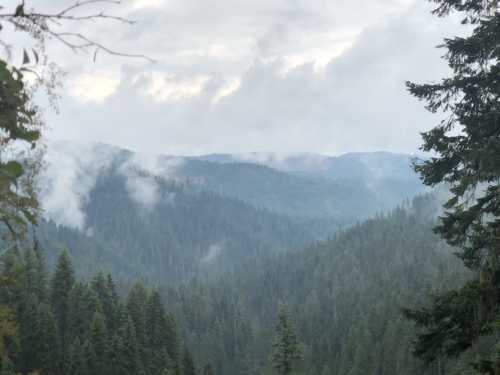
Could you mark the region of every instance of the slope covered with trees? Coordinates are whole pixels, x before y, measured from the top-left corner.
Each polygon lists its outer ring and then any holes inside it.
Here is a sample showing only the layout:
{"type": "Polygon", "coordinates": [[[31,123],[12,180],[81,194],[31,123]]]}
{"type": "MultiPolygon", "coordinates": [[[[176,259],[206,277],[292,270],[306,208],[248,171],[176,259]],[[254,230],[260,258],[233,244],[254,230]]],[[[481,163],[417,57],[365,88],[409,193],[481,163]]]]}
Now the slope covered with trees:
{"type": "Polygon", "coordinates": [[[452,250],[432,233],[438,205],[433,197],[424,196],[417,199],[410,205],[397,209],[390,214],[372,219],[340,233],[334,238],[298,252],[252,259],[235,272],[214,284],[208,285],[196,281],[178,290],[163,290],[169,306],[175,307],[182,330],[197,356],[214,364],[218,374],[272,373],[268,355],[271,351],[273,326],[279,303],[286,303],[292,319],[296,324],[298,337],[304,344],[304,360],[300,373],[353,375],[362,374],[462,374],[465,362],[441,362],[428,368],[411,354],[411,341],[415,331],[413,325],[404,319],[401,309],[426,300],[429,293],[447,289],[462,284],[469,276],[452,254],[452,250]]]}
{"type": "Polygon", "coordinates": [[[186,281],[196,275],[210,272],[216,274],[224,270],[229,270],[246,259],[255,257],[262,253],[286,251],[294,248],[298,249],[313,241],[314,236],[300,224],[282,216],[254,208],[240,201],[223,197],[214,193],[193,189],[189,185],[177,183],[147,174],[143,175],[147,182],[156,186],[157,201],[149,206],[134,201],[127,189],[127,179],[121,173],[100,174],[83,210],[86,215],[86,233],[50,222],[39,225],[38,234],[46,248],[50,250],[50,264],[61,247],[68,248],[79,261],[77,268],[88,276],[95,268],[111,271],[120,279],[129,281],[139,277],[153,282],[186,281]]]}
{"type": "Polygon", "coordinates": [[[52,274],[47,273],[43,255],[37,246],[35,249],[21,253],[13,250],[3,255],[0,272],[1,279],[0,294],[2,321],[0,328],[0,359],[2,375],[25,374],[55,375],[62,374],[97,375],[122,374],[193,375],[184,363],[193,363],[191,355],[178,335],[173,315],[167,313],[157,291],[150,291],[140,284],[133,286],[125,299],[121,298],[112,276],[99,273],[86,283],[76,279],[70,258],[66,251],[62,253],[52,274]]]}

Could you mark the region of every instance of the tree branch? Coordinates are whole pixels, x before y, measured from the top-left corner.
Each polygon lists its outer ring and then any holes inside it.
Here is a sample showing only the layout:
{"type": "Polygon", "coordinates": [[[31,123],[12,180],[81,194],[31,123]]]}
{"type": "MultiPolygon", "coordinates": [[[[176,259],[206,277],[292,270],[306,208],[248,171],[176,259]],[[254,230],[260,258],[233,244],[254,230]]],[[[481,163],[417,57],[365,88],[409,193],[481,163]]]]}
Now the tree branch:
{"type": "MultiPolygon", "coordinates": [[[[73,22],[90,21],[95,21],[101,19],[106,19],[132,25],[136,22],[126,18],[109,14],[102,12],[85,15],[78,15],[70,14],[74,11],[92,4],[110,4],[117,5],[121,4],[121,0],[78,0],[71,5],[55,13],[43,13],[30,11],[25,12],[24,7],[24,3],[20,4],[13,13],[0,13],[0,22],[3,20],[12,24],[19,29],[31,34],[35,39],[39,38],[43,45],[44,34],[54,38],[75,52],[82,50],[86,52],[89,48],[95,49],[94,54],[94,62],[99,51],[103,51],[108,54],[116,56],[131,58],[138,58],[146,60],[150,62],[157,62],[153,59],[143,54],[133,54],[117,51],[81,33],[73,32],[59,32],[50,27],[51,23],[61,27],[65,21],[73,22]],[[37,29],[38,35],[32,31],[33,26],[37,29]],[[68,39],[75,38],[77,43],[68,39]]],[[[0,42],[5,49],[7,44],[0,42]]]]}

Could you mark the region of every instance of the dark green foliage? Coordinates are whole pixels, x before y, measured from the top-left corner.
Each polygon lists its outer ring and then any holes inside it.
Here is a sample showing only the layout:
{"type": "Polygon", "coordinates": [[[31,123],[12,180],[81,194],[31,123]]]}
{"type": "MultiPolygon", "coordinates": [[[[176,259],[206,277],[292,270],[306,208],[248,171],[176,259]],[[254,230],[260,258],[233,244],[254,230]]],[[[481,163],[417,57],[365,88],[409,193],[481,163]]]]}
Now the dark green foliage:
{"type": "Polygon", "coordinates": [[[69,302],[70,293],[74,285],[75,281],[73,266],[72,266],[68,252],[64,251],[59,258],[51,282],[51,303],[54,309],[54,313],[56,320],[58,323],[58,329],[61,345],[64,349],[70,344],[66,342],[66,334],[68,326],[69,312],[70,307],[69,302]]]}
{"type": "MultiPolygon", "coordinates": [[[[427,108],[433,112],[442,110],[448,115],[447,119],[431,130],[423,134],[424,143],[422,149],[437,155],[424,162],[416,164],[416,169],[420,174],[424,183],[433,186],[444,182],[450,187],[451,195],[445,206],[446,211],[435,231],[451,245],[459,248],[457,254],[467,267],[474,272],[476,278],[461,289],[436,297],[430,307],[407,312],[408,316],[416,322],[423,330],[417,341],[416,353],[428,361],[436,360],[440,355],[457,356],[473,346],[483,337],[498,332],[498,316],[500,279],[500,183],[500,10],[498,1],[436,0],[437,6],[435,13],[442,16],[454,11],[461,12],[464,23],[472,24],[472,32],[469,36],[446,39],[443,46],[447,51],[444,57],[453,72],[452,76],[434,84],[408,84],[410,92],[418,98],[427,102],[427,108]]],[[[484,373],[499,374],[500,361],[493,361],[480,361],[477,366],[484,373]]]]}
{"type": "MultiPolygon", "coordinates": [[[[22,143],[29,143],[34,148],[40,136],[36,107],[32,104],[30,95],[23,82],[23,75],[21,71],[8,65],[6,61],[0,59],[0,139],[2,150],[7,150],[17,142],[18,146],[22,143]]],[[[10,158],[7,152],[0,152],[0,233],[3,237],[7,231],[7,240],[17,240],[23,237],[28,223],[36,223],[38,212],[38,201],[32,185],[23,180],[26,175],[30,174],[30,168],[26,160],[10,158]]]]}
{"type": "Polygon", "coordinates": [[[468,361],[473,360],[474,351],[462,361],[441,361],[427,368],[411,355],[411,341],[415,331],[411,323],[405,320],[401,313],[401,307],[424,301],[430,291],[449,290],[467,281],[468,273],[451,254],[452,250],[431,232],[438,204],[432,197],[423,196],[385,216],[375,218],[338,234],[334,239],[320,243],[298,252],[253,259],[231,274],[212,284],[193,282],[176,290],[168,289],[163,291],[167,305],[173,308],[186,342],[200,363],[211,363],[217,375],[273,373],[268,360],[272,347],[274,325],[278,301],[285,301],[296,325],[297,335],[303,344],[304,359],[300,371],[308,375],[370,375],[374,374],[395,375],[462,375],[468,361]]]}
{"type": "Polygon", "coordinates": [[[0,371],[0,375],[17,375],[16,371],[15,371],[13,363],[7,358],[4,358],[2,362],[0,371]]]}
{"type": "Polygon", "coordinates": [[[280,375],[288,375],[292,373],[296,367],[298,361],[302,359],[303,355],[301,345],[298,340],[294,325],[290,319],[284,306],[280,304],[275,332],[275,336],[273,340],[270,360],[272,365],[280,375]]]}
{"type": "MultiPolygon", "coordinates": [[[[160,198],[156,206],[146,209],[132,199],[128,190],[126,177],[116,173],[109,175],[101,175],[89,197],[88,204],[84,207],[87,219],[87,227],[92,228],[93,236],[86,236],[79,231],[51,223],[41,223],[38,230],[44,248],[48,249],[48,261],[53,265],[58,248],[68,247],[76,261],[77,273],[85,277],[92,277],[96,269],[111,272],[117,280],[132,282],[138,278],[157,283],[168,283],[186,281],[199,274],[217,274],[233,268],[243,260],[266,252],[280,252],[302,247],[315,239],[308,230],[304,229],[302,224],[262,209],[257,209],[242,202],[210,192],[201,192],[187,185],[176,184],[162,179],[151,181],[157,184],[160,198]]],[[[140,178],[155,178],[146,174],[140,178]]]]}
{"type": "Polygon", "coordinates": [[[203,371],[203,375],[215,375],[215,373],[211,365],[212,364],[208,364],[204,367],[203,371]]]}
{"type": "Polygon", "coordinates": [[[184,375],[195,375],[197,374],[194,362],[191,354],[187,348],[184,349],[183,358],[183,371],[184,375]]]}
{"type": "MultiPolygon", "coordinates": [[[[3,373],[10,375],[15,370],[23,374],[36,373],[42,375],[166,375],[184,375],[178,349],[180,345],[173,317],[167,314],[158,292],[149,292],[140,283],[133,287],[128,296],[126,307],[121,301],[114,282],[110,275],[99,274],[88,284],[74,281],[72,262],[67,252],[63,252],[59,259],[48,291],[33,282],[49,279],[41,256],[36,262],[35,252],[22,253],[14,251],[3,256],[0,279],[13,281],[1,284],[0,296],[6,307],[14,312],[12,320],[15,325],[13,329],[6,325],[2,315],[2,339],[10,338],[0,357],[3,373]],[[12,291],[17,291],[17,295],[12,295],[12,291]],[[50,299],[42,297],[50,294],[50,299]]],[[[190,372],[195,366],[191,357],[192,367],[186,367],[190,372]]]]}
{"type": "MultiPolygon", "coordinates": [[[[380,211],[393,208],[406,197],[415,195],[423,189],[416,176],[411,173],[408,156],[385,153],[348,154],[337,157],[323,157],[316,155],[309,156],[312,160],[305,156],[297,156],[295,161],[289,159],[290,165],[283,171],[271,168],[256,162],[243,163],[231,160],[231,156],[226,155],[229,160],[221,160],[225,155],[203,157],[207,160],[189,160],[184,163],[178,173],[201,183],[202,188],[245,201],[256,207],[262,207],[277,213],[295,217],[316,219],[321,218],[329,218],[330,228],[342,224],[350,224],[360,219],[368,218],[380,211]],[[375,173],[370,167],[370,161],[388,169],[375,173]],[[308,166],[301,168],[302,162],[308,166]]],[[[308,226],[307,220],[303,220],[304,226],[308,226]]]]}

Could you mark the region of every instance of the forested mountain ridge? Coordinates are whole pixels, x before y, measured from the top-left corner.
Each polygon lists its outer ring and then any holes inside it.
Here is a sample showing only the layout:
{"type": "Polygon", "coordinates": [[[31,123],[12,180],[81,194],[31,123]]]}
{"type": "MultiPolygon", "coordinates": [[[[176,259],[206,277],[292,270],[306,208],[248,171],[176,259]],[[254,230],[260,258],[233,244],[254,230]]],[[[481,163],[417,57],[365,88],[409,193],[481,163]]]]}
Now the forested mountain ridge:
{"type": "MultiPolygon", "coordinates": [[[[330,174],[337,173],[338,180],[322,175],[313,167],[309,175],[297,171],[305,165],[305,161],[288,161],[288,169],[295,165],[295,171],[285,171],[253,163],[206,161],[201,158],[185,158],[138,154],[104,144],[82,144],[71,142],[59,142],[52,145],[47,154],[48,167],[41,179],[42,190],[41,201],[46,219],[40,223],[37,234],[48,252],[51,265],[61,248],[68,248],[78,261],[76,265],[79,274],[92,274],[97,267],[125,279],[144,278],[152,282],[185,281],[199,274],[214,274],[231,269],[247,259],[261,254],[300,249],[318,239],[333,236],[338,229],[393,205],[383,195],[391,195],[393,200],[408,193],[390,193],[403,185],[387,183],[386,189],[373,189],[375,168],[356,166],[359,161],[349,162],[328,159],[330,174]],[[56,167],[51,167],[57,160],[65,160],[56,167]],[[352,166],[351,171],[352,178],[348,178],[348,165],[352,166]]],[[[389,162],[397,172],[393,178],[411,184],[415,192],[422,186],[411,181],[407,156],[385,156],[384,169],[389,162]]],[[[381,156],[373,154],[372,158],[376,160],[381,156]]]]}
{"type": "Polygon", "coordinates": [[[335,157],[312,154],[300,154],[285,156],[270,153],[266,154],[255,153],[238,155],[220,154],[202,156],[192,159],[211,162],[217,164],[190,165],[186,173],[194,176],[199,175],[206,176],[208,186],[212,189],[233,194],[243,194],[242,198],[259,204],[259,200],[268,200],[261,203],[278,211],[294,215],[327,216],[339,217],[350,224],[360,219],[368,218],[379,212],[390,210],[407,198],[411,198],[423,191],[423,187],[411,167],[412,159],[410,155],[381,152],[371,153],[349,153],[335,157]],[[246,191],[243,182],[252,185],[249,177],[256,177],[256,181],[261,180],[256,176],[245,176],[245,165],[252,172],[252,166],[266,167],[297,178],[288,181],[268,173],[264,177],[265,185],[253,191],[246,191]],[[284,192],[281,199],[271,194],[273,189],[278,192],[284,192]],[[243,188],[234,190],[232,185],[242,183],[243,188]],[[296,198],[300,198],[298,206],[293,206],[297,202],[296,198]],[[214,172],[204,172],[204,167],[208,170],[214,172]]]}
{"type": "Polygon", "coordinates": [[[258,210],[240,201],[220,196],[212,192],[195,190],[188,186],[137,171],[138,177],[151,186],[155,185],[154,202],[136,202],[127,189],[126,177],[119,173],[99,175],[82,209],[85,214],[85,231],[57,224],[51,221],[41,223],[36,233],[50,254],[57,254],[60,248],[67,248],[78,261],[77,270],[84,274],[89,274],[96,268],[112,272],[122,280],[130,281],[136,278],[146,279],[153,283],[186,281],[199,274],[216,273],[229,270],[246,259],[265,253],[286,251],[304,246],[314,240],[311,233],[295,222],[264,210],[258,210]]]}
{"type": "Polygon", "coordinates": [[[436,199],[424,195],[413,202],[386,215],[371,219],[339,233],[336,237],[298,252],[252,259],[218,282],[207,285],[196,281],[178,290],[164,290],[164,296],[169,306],[175,306],[176,315],[181,316],[180,325],[188,341],[199,358],[212,361],[220,374],[268,373],[267,353],[270,349],[271,334],[278,303],[286,303],[297,326],[298,335],[304,344],[305,358],[301,373],[314,375],[331,374],[350,375],[365,374],[404,375],[439,374],[463,374],[467,361],[444,363],[427,368],[411,355],[411,341],[415,331],[411,323],[403,318],[401,309],[427,300],[429,293],[460,285],[467,279],[467,272],[453,255],[453,251],[432,233],[438,207],[436,199]]]}
{"type": "Polygon", "coordinates": [[[128,177],[129,190],[141,199],[136,182],[130,178],[130,167],[168,179],[190,184],[193,188],[215,192],[221,195],[241,200],[256,207],[297,218],[326,219],[340,225],[351,224],[358,220],[370,217],[377,213],[393,208],[406,198],[410,198],[423,191],[423,187],[411,169],[409,156],[386,153],[348,154],[338,157],[326,157],[319,155],[296,156],[286,159],[280,164],[271,162],[267,163],[252,159],[248,156],[229,155],[190,157],[176,157],[161,155],[145,155],[102,144],[76,144],[72,142],[57,142],[49,145],[48,166],[54,160],[66,160],[67,165],[51,168],[42,180],[45,187],[42,197],[49,217],[67,224],[63,219],[54,190],[60,195],[65,195],[76,201],[87,195],[99,174],[119,171],[128,177]],[[84,182],[84,187],[75,186],[78,175],[84,182]],[[63,190],[61,182],[65,182],[63,190]]]}

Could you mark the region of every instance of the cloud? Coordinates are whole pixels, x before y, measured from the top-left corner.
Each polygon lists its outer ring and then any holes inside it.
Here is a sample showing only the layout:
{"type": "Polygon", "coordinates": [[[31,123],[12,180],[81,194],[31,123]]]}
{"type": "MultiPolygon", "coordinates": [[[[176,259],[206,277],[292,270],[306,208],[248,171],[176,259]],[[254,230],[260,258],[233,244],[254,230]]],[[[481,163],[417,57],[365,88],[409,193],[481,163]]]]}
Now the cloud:
{"type": "Polygon", "coordinates": [[[222,252],[224,248],[221,245],[217,244],[211,244],[208,249],[207,252],[200,260],[201,263],[212,263],[218,257],[219,257],[222,252]]]}
{"type": "MultiPolygon", "coordinates": [[[[456,34],[458,28],[453,20],[438,19],[429,14],[429,6],[413,0],[390,0],[316,1],[294,0],[218,1],[171,0],[140,2],[143,6],[126,8],[123,13],[140,21],[137,26],[114,33],[104,27],[96,31],[111,36],[112,45],[125,50],[139,46],[160,61],[152,65],[128,60],[119,64],[112,58],[103,56],[98,65],[105,71],[118,70],[119,84],[107,91],[88,92],[93,101],[81,94],[65,96],[61,104],[61,116],[50,116],[51,139],[74,139],[105,142],[144,152],[171,154],[196,154],[218,152],[316,152],[335,154],[351,151],[370,151],[383,149],[398,152],[415,152],[420,142],[420,132],[440,121],[426,112],[422,105],[408,94],[404,85],[405,80],[425,81],[438,79],[447,73],[447,67],[439,60],[443,52],[434,48],[444,36],[456,34]]],[[[82,71],[72,60],[66,65],[71,74],[82,71]]],[[[88,67],[84,73],[94,75],[88,67]]],[[[95,80],[100,81],[97,69],[95,80]]]]}
{"type": "Polygon", "coordinates": [[[70,94],[80,99],[84,103],[93,102],[100,103],[104,101],[109,97],[115,93],[121,79],[116,74],[110,73],[94,73],[90,74],[88,73],[81,74],[72,79],[69,84],[69,90],[70,94]]]}
{"type": "Polygon", "coordinates": [[[160,192],[158,178],[167,179],[175,179],[184,162],[182,158],[160,156],[156,155],[135,153],[130,154],[124,159],[116,158],[124,150],[109,145],[72,142],[52,142],[48,145],[45,159],[46,165],[40,177],[40,194],[44,216],[58,224],[81,230],[82,232],[91,233],[91,228],[87,227],[86,222],[85,205],[101,173],[119,173],[125,177],[126,188],[132,200],[148,211],[160,202],[171,204],[175,203],[175,194],[171,192],[160,192]]]}
{"type": "Polygon", "coordinates": [[[40,177],[41,181],[41,190],[40,194],[44,216],[59,225],[63,225],[83,231],[86,229],[86,216],[84,210],[84,205],[88,199],[89,194],[92,190],[100,173],[109,167],[118,149],[98,144],[68,143],[61,142],[49,145],[45,158],[47,165],[40,177]]]}
{"type": "Polygon", "coordinates": [[[119,173],[126,177],[126,187],[132,200],[147,210],[154,208],[160,201],[169,204],[173,204],[175,200],[175,194],[170,192],[161,195],[158,178],[169,180],[177,177],[179,168],[185,163],[182,158],[171,157],[173,158],[158,155],[135,153],[118,168],[119,173]]]}
{"type": "MultiPolygon", "coordinates": [[[[159,102],[163,102],[185,100],[198,96],[203,89],[206,83],[210,80],[210,76],[204,75],[196,76],[191,78],[183,79],[167,73],[154,71],[146,78],[149,83],[146,92],[149,95],[155,100],[159,102]]],[[[144,76],[139,76],[134,79],[144,79],[144,76]]]]}

